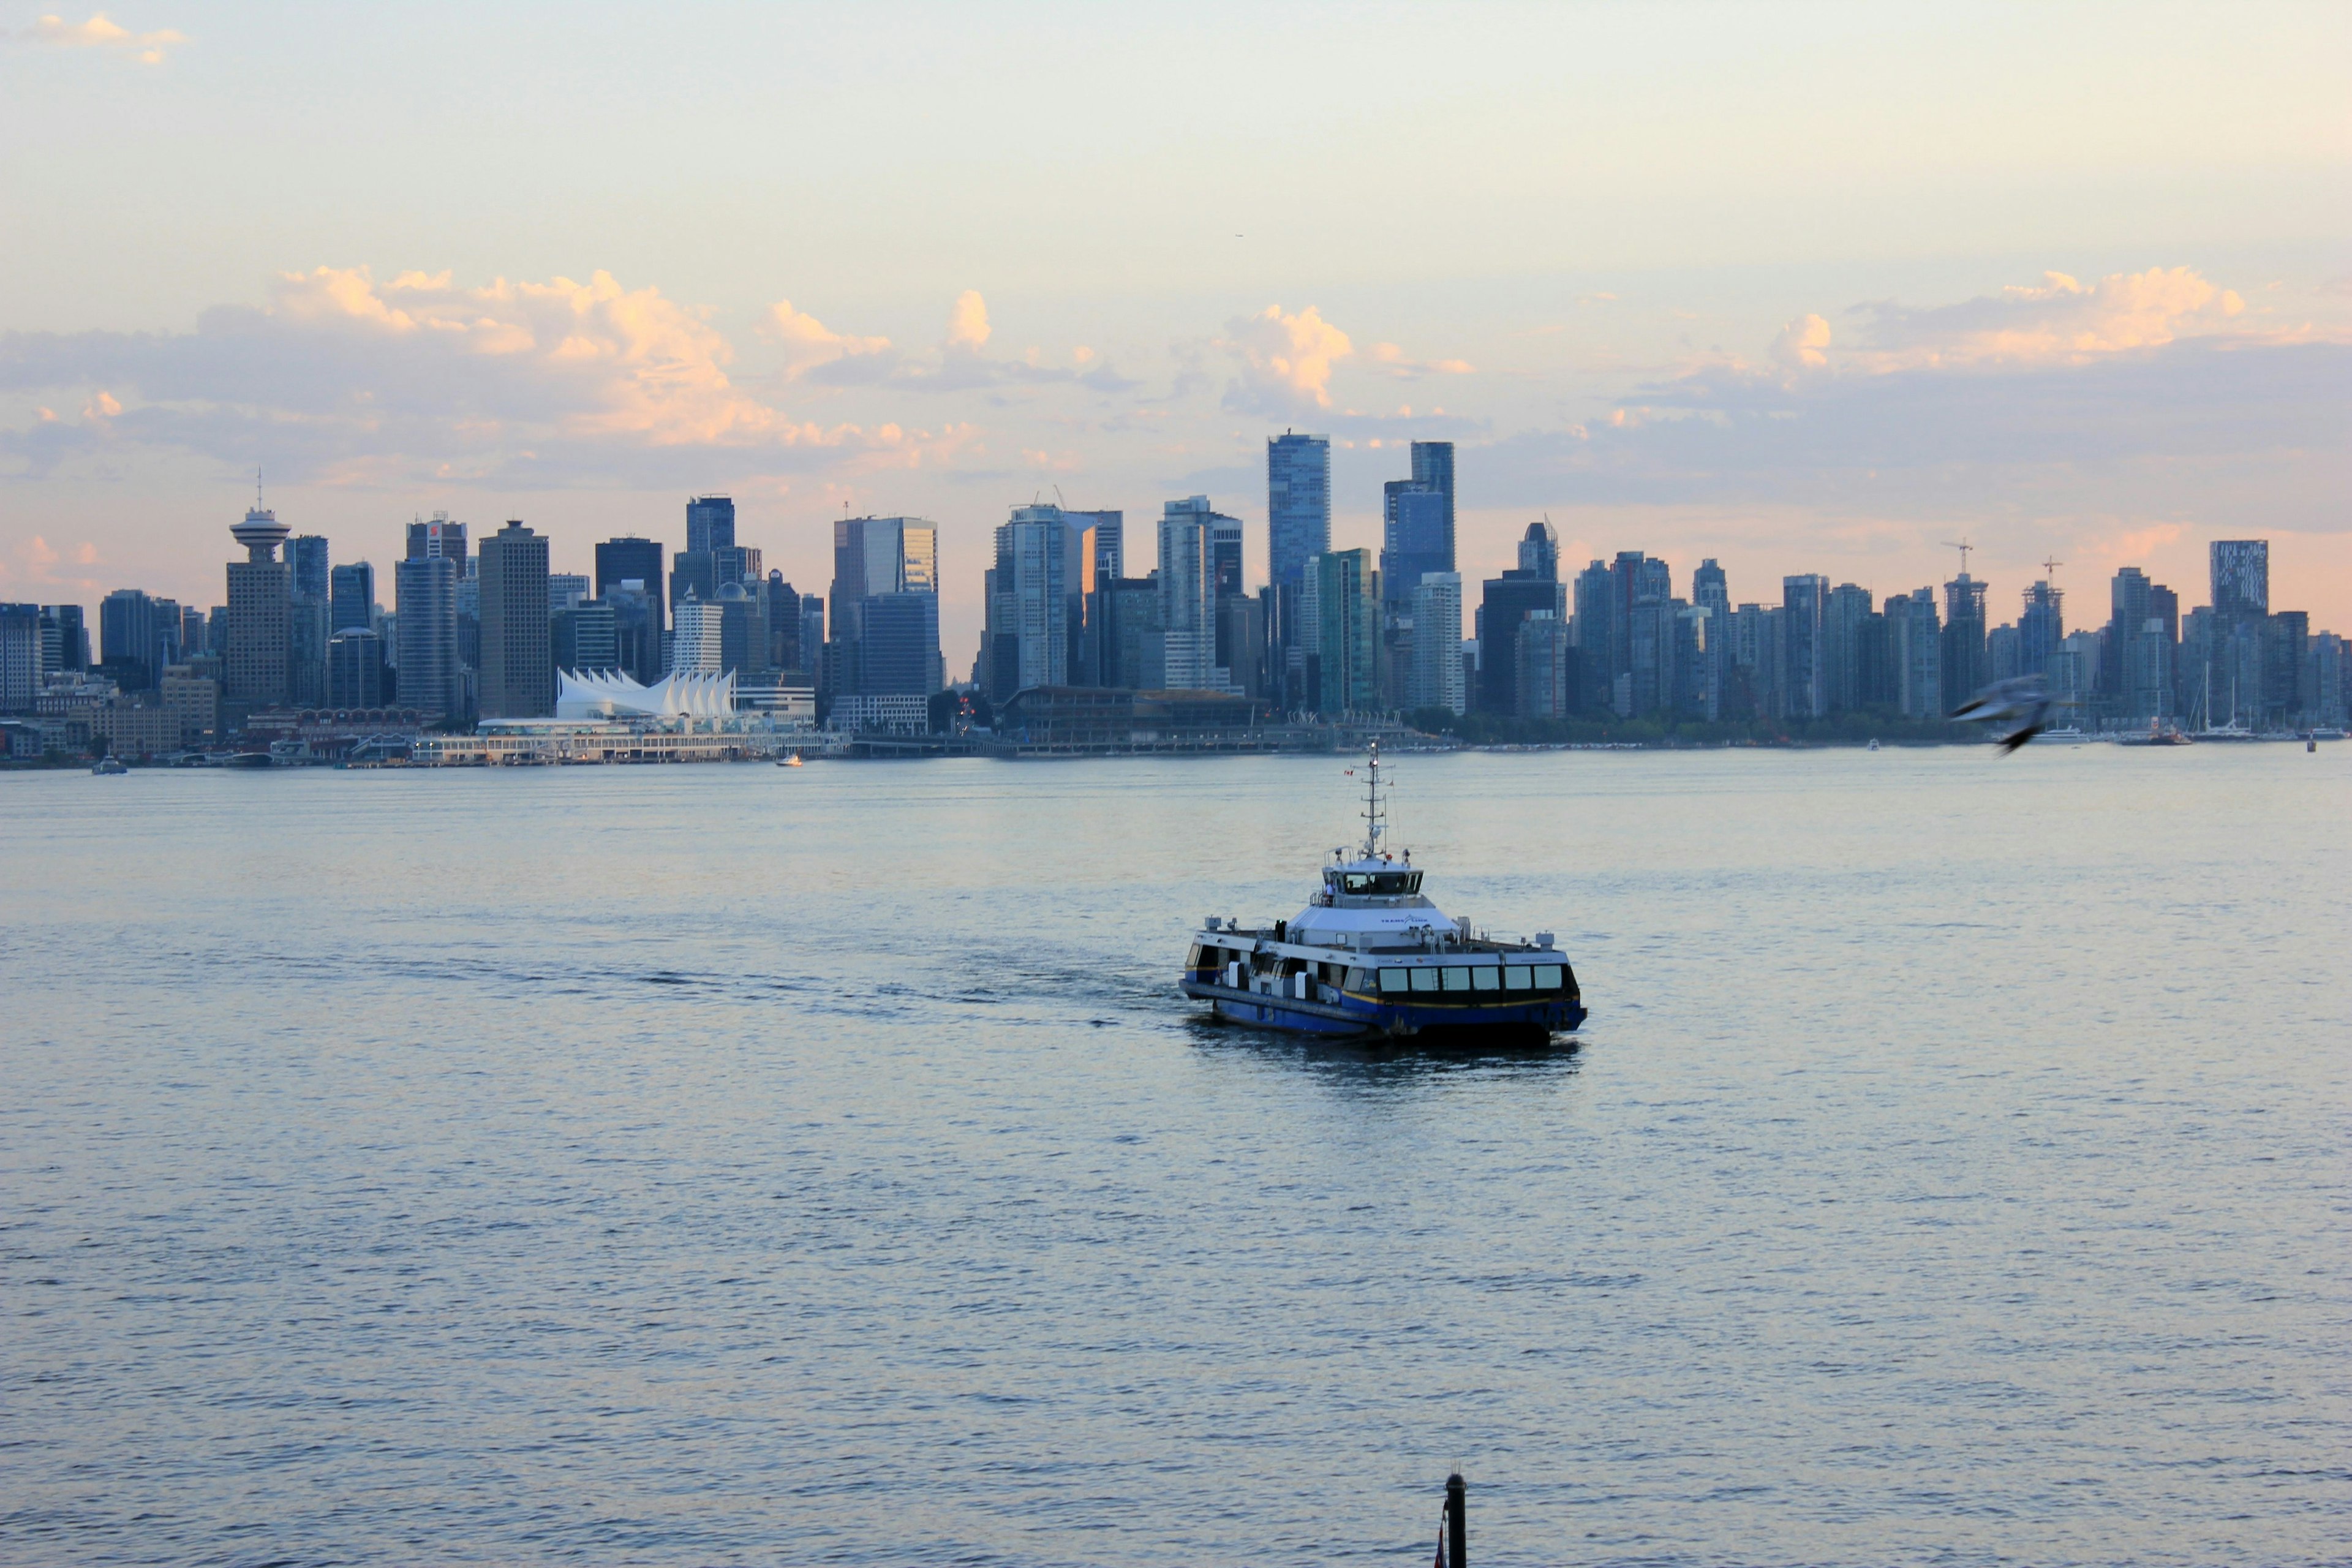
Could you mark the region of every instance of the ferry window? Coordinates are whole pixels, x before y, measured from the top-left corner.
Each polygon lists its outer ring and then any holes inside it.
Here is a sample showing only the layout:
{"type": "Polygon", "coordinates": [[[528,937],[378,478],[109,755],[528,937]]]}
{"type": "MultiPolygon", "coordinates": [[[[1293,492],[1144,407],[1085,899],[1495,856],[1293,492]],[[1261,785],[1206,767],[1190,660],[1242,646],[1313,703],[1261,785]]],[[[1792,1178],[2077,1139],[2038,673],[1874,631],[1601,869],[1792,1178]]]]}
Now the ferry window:
{"type": "Polygon", "coordinates": [[[1358,896],[1402,896],[1418,890],[1421,873],[1395,871],[1372,873],[1347,873],[1342,879],[1342,890],[1347,894],[1358,896]]]}
{"type": "Polygon", "coordinates": [[[1198,970],[1202,967],[1203,951],[1200,943],[1192,944],[1186,963],[1187,969],[1198,970]]]}
{"type": "Polygon", "coordinates": [[[1403,969],[1394,968],[1386,968],[1379,971],[1380,988],[1384,993],[1397,993],[1406,991],[1409,987],[1411,972],[1403,969]]]}
{"type": "Polygon", "coordinates": [[[1443,969],[1443,988],[1446,991],[1467,991],[1470,987],[1470,969],[1463,966],[1447,966],[1443,969]]]}
{"type": "Polygon", "coordinates": [[[1412,988],[1416,992],[1438,990],[1438,972],[1433,967],[1416,967],[1408,972],[1412,977],[1412,988]]]}
{"type": "Polygon", "coordinates": [[[1348,989],[1360,992],[1363,989],[1366,984],[1366,972],[1360,969],[1351,969],[1347,972],[1345,984],[1348,989]]]}
{"type": "Polygon", "coordinates": [[[1471,971],[1474,989],[1485,991],[1499,989],[1499,971],[1495,966],[1477,966],[1471,971]]]}
{"type": "Polygon", "coordinates": [[[1528,965],[1508,965],[1504,970],[1506,988],[1516,991],[1528,989],[1531,983],[1531,972],[1528,965]]]}
{"type": "Polygon", "coordinates": [[[1563,970],[1560,965],[1538,965],[1534,968],[1536,988],[1546,990],[1557,990],[1561,988],[1563,970]]]}

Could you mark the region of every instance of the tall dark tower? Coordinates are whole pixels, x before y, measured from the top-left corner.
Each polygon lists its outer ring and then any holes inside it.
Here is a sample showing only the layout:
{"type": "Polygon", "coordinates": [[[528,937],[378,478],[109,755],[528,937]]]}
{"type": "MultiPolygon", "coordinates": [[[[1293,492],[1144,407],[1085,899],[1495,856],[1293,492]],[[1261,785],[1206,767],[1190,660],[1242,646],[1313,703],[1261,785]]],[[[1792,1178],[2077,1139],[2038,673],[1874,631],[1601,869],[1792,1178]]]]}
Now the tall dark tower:
{"type": "Polygon", "coordinates": [[[285,704],[289,699],[289,584],[287,568],[276,553],[291,531],[262,505],[257,492],[256,504],[231,531],[236,542],[248,551],[246,562],[231,562],[226,568],[226,613],[228,625],[222,693],[225,726],[237,728],[253,710],[285,704]]]}

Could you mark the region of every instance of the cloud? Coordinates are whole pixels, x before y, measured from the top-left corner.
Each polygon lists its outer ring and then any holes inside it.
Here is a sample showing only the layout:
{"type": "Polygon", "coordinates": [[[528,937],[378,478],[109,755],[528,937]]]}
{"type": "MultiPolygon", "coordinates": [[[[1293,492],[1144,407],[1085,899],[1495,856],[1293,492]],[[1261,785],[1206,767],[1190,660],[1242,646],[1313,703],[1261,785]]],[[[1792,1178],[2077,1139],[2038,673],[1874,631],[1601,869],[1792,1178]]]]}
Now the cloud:
{"type": "Polygon", "coordinates": [[[1354,353],[1349,335],[1322,319],[1312,304],[1294,315],[1285,314],[1277,303],[1255,317],[1229,321],[1223,344],[1242,363],[1242,375],[1229,384],[1223,402],[1227,409],[1276,416],[1328,409],[1330,405],[1329,382],[1334,363],[1354,353]]]}
{"type": "MultiPolygon", "coordinates": [[[[950,450],[945,436],[895,425],[822,426],[756,397],[731,379],[732,346],[697,312],[651,289],[627,289],[604,270],[586,279],[457,287],[447,273],[406,272],[380,284],[366,268],[320,268],[278,278],[264,308],[215,307],[190,333],[0,333],[0,387],[83,389],[107,442],[178,447],[239,461],[264,453],[288,476],[369,483],[415,472],[547,484],[591,479],[624,467],[646,475],[834,466],[862,459],[917,463],[950,450]],[[714,466],[711,452],[735,453],[736,461],[714,466]]],[[[91,445],[90,431],[48,421],[0,435],[0,448],[37,474],[91,445]]],[[[768,319],[792,353],[865,351],[872,342],[831,335],[785,305],[768,319]]]]}
{"type": "Polygon", "coordinates": [[[948,334],[943,346],[949,353],[964,352],[978,353],[986,345],[992,331],[983,300],[978,291],[968,289],[958,296],[950,310],[948,334]]]}
{"type": "Polygon", "coordinates": [[[1788,322],[1772,345],[1770,353],[1774,362],[1792,370],[1820,369],[1827,366],[1832,331],[1829,323],[1819,314],[1809,314],[1788,322]]]}
{"type": "Polygon", "coordinates": [[[783,375],[794,380],[814,369],[848,358],[887,354],[892,347],[887,338],[854,336],[833,332],[813,316],[795,310],[789,300],[780,300],[772,306],[757,331],[763,339],[781,345],[784,357],[783,375]]]}
{"type": "Polygon", "coordinates": [[[2063,272],[2046,272],[2040,285],[2007,287],[2000,293],[1938,307],[1913,308],[1882,300],[1856,307],[1864,322],[1852,362],[1856,367],[1881,372],[1909,368],[2084,363],[2104,355],[2160,348],[2184,336],[2246,331],[2244,300],[2235,291],[2219,287],[2187,267],[2107,276],[2086,287],[2063,272]]]}
{"type": "Polygon", "coordinates": [[[169,29],[135,34],[110,20],[104,13],[93,13],[87,22],[70,25],[56,15],[44,15],[20,35],[30,42],[59,47],[89,47],[125,53],[146,64],[161,64],[168,49],[189,42],[184,34],[169,29]]]}
{"type": "Polygon", "coordinates": [[[1367,367],[1380,374],[1402,379],[1416,379],[1433,374],[1465,374],[1473,373],[1474,367],[1465,361],[1456,358],[1430,361],[1411,360],[1396,343],[1376,342],[1370,349],[1367,367]]]}

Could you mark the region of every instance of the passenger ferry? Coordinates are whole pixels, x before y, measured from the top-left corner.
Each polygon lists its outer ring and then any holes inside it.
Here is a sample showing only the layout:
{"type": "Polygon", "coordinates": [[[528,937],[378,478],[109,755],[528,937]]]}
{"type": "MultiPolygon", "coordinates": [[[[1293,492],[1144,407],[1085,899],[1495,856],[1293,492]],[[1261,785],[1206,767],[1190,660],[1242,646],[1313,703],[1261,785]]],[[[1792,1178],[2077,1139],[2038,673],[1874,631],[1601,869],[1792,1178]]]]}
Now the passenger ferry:
{"type": "Polygon", "coordinates": [[[1210,1002],[1214,1017],[1255,1026],[1334,1036],[1380,1036],[1461,1042],[1539,1041],[1578,1027],[1587,1016],[1572,969],[1548,931],[1522,943],[1475,934],[1470,920],[1448,918],[1422,891],[1423,875],[1405,851],[1400,862],[1380,847],[1384,830],[1376,743],[1369,763],[1366,838],[1354,858],[1335,848],[1318,892],[1295,918],[1249,929],[1230,919],[1209,917],[1192,944],[1181,986],[1186,995],[1210,1002]]]}

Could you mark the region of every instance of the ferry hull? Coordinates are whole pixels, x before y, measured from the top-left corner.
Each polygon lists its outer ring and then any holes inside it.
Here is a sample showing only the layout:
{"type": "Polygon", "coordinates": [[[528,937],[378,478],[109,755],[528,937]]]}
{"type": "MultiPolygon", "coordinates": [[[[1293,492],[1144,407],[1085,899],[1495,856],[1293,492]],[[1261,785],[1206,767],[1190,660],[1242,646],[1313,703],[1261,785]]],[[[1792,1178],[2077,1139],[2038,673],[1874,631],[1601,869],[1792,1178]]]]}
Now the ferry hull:
{"type": "Polygon", "coordinates": [[[1336,1005],[1187,979],[1180,983],[1186,995],[1210,1002],[1216,1017],[1245,1026],[1335,1037],[1526,1037],[1575,1030],[1589,1016],[1580,1002],[1556,996],[1532,1002],[1486,1006],[1465,1005],[1439,1005],[1373,1002],[1349,997],[1336,1005]]]}

